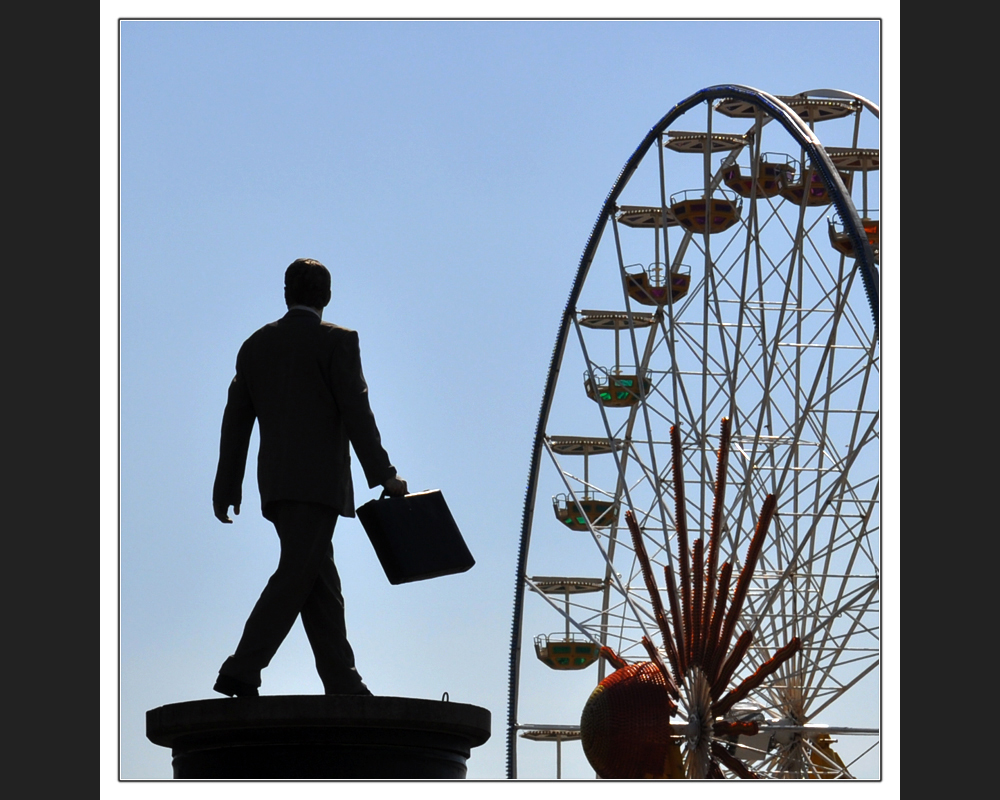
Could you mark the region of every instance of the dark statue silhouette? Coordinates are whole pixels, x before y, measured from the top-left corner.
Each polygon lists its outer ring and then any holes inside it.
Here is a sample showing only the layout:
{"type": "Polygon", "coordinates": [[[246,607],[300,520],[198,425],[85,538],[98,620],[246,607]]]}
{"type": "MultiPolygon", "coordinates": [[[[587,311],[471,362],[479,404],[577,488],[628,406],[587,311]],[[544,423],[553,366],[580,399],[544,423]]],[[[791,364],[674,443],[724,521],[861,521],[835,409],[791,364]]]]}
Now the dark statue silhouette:
{"type": "Polygon", "coordinates": [[[341,584],[333,558],[332,536],[338,516],[355,517],[349,446],[353,446],[370,488],[381,485],[389,496],[406,495],[406,482],[398,477],[383,446],[369,403],[357,332],[322,321],[322,311],[331,299],[331,275],[324,265],[312,259],[297,259],[285,270],[286,315],[255,332],[240,348],[223,418],[219,460],[213,494],[214,514],[222,523],[232,523],[228,508],[239,514],[247,452],[255,419],[259,425],[258,481],[263,516],[274,524],[280,540],[280,561],[248,618],[235,653],[224,662],[213,690],[229,696],[257,696],[264,670],[300,614],[326,694],[371,695],[356,668],[352,649],[348,641],[341,584]]]}

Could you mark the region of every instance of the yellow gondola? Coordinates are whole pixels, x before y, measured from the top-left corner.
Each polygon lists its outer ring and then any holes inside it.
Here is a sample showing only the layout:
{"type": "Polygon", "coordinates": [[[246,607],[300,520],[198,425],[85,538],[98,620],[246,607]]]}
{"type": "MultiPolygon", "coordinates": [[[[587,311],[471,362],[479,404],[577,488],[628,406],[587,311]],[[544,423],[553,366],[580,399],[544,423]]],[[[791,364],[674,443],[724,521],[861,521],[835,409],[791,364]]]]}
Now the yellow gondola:
{"type": "MultiPolygon", "coordinates": [[[[849,234],[844,230],[842,226],[838,227],[832,219],[827,221],[831,246],[837,251],[850,258],[856,257],[852,240],[849,234]]],[[[876,264],[879,260],[879,222],[866,217],[861,220],[864,231],[872,247],[876,264]]]]}
{"type": "Polygon", "coordinates": [[[575,501],[570,497],[560,494],[552,498],[556,518],[572,530],[583,531],[588,530],[588,519],[591,526],[596,527],[609,527],[617,521],[618,515],[618,506],[612,501],[587,497],[579,498],[575,501]]]}
{"type": "Polygon", "coordinates": [[[596,661],[599,656],[599,645],[591,641],[573,636],[566,638],[561,634],[542,635],[535,637],[534,641],[537,658],[551,668],[558,670],[575,670],[584,669],[596,661]]]}
{"type": "Polygon", "coordinates": [[[657,263],[651,268],[625,274],[626,290],[632,299],[644,305],[661,306],[677,301],[686,295],[690,286],[690,267],[682,266],[676,271],[669,271],[669,285],[663,278],[667,271],[665,265],[657,263]]]}
{"type": "Polygon", "coordinates": [[[671,212],[683,228],[694,233],[717,233],[727,230],[740,219],[741,203],[739,198],[735,193],[731,196],[719,189],[717,194],[708,199],[696,192],[687,191],[671,196],[671,212]]]}
{"type": "MultiPolygon", "coordinates": [[[[758,167],[756,197],[773,197],[778,195],[794,174],[794,162],[791,157],[780,154],[765,153],[761,158],[758,167]]],[[[752,169],[749,174],[743,175],[739,164],[734,164],[723,172],[723,180],[728,187],[743,197],[750,198],[753,185],[752,169]]]]}
{"type": "Polygon", "coordinates": [[[652,384],[648,377],[643,376],[641,380],[637,374],[611,373],[595,368],[593,379],[589,373],[585,373],[584,380],[585,389],[588,397],[597,402],[607,407],[627,407],[635,405],[641,398],[649,395],[652,390],[652,384]]]}
{"type": "MultiPolygon", "coordinates": [[[[804,175],[795,176],[790,174],[785,184],[780,191],[781,196],[795,204],[802,205],[804,195],[806,205],[811,207],[829,205],[832,201],[832,195],[821,175],[810,168],[805,169],[808,176],[808,190],[806,186],[806,179],[804,175]]],[[[840,176],[849,191],[851,186],[851,177],[850,173],[838,170],[840,176]]]]}
{"type": "Polygon", "coordinates": [[[532,589],[545,595],[562,595],[564,599],[566,626],[564,632],[538,635],[534,640],[536,655],[545,665],[555,670],[576,670],[585,669],[599,658],[600,645],[591,639],[572,633],[569,626],[570,595],[602,591],[606,585],[604,579],[597,578],[554,577],[534,577],[527,580],[532,589]]]}

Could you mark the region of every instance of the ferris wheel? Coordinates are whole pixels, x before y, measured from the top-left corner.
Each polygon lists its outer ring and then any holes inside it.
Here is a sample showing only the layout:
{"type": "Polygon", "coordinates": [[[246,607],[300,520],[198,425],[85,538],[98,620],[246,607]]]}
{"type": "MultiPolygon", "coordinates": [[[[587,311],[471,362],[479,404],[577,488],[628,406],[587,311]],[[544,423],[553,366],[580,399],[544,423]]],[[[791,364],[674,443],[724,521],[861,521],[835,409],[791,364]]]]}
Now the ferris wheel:
{"type": "Polygon", "coordinates": [[[879,601],[879,345],[878,107],[862,97],[835,89],[779,97],[740,85],[703,88],[674,107],[652,128],[628,160],[602,208],[584,251],[557,337],[534,441],[519,549],[510,658],[508,777],[554,777],[526,769],[554,741],[560,778],[565,743],[580,739],[590,767],[575,777],[856,777],[858,765],[878,761],[879,601]]]}

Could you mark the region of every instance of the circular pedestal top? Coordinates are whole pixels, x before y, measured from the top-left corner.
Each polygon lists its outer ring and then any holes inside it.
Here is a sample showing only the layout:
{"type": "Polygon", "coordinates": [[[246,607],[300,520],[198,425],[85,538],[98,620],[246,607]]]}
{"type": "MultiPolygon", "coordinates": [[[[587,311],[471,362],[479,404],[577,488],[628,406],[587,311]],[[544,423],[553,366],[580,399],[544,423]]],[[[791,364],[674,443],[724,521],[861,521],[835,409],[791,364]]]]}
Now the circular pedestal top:
{"type": "Polygon", "coordinates": [[[226,734],[267,729],[380,728],[449,733],[467,737],[472,748],[485,743],[491,735],[491,713],[486,709],[469,704],[399,697],[330,695],[278,695],[257,697],[208,699],[166,705],[147,711],[147,739],[164,747],[176,747],[185,737],[210,733],[226,734]]]}
{"type": "Polygon", "coordinates": [[[421,779],[464,778],[470,750],[490,739],[491,715],[486,708],[460,703],[396,697],[299,695],[209,699],[166,705],[147,712],[147,738],[154,743],[172,749],[174,778],[209,779],[421,779]]]}

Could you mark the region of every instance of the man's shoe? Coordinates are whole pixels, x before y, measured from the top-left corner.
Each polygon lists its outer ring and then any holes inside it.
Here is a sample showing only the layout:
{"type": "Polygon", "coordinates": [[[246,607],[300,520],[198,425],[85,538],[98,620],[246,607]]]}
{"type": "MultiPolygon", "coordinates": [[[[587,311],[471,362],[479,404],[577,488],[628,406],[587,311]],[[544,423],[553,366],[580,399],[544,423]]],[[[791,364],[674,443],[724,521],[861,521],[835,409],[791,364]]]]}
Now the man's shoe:
{"type": "Polygon", "coordinates": [[[258,688],[233,677],[226,675],[220,674],[212,690],[230,697],[236,696],[241,697],[256,697],[259,696],[258,688]]]}

